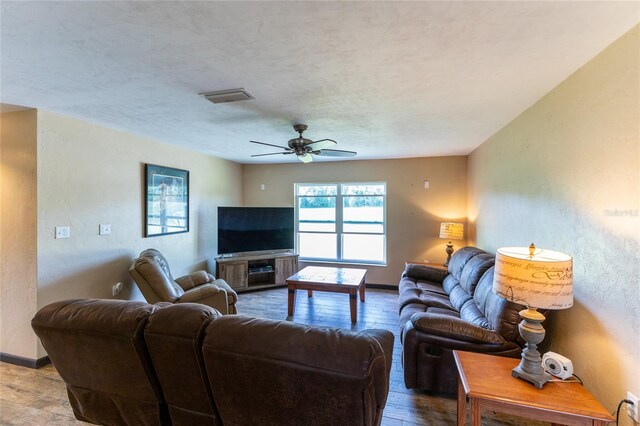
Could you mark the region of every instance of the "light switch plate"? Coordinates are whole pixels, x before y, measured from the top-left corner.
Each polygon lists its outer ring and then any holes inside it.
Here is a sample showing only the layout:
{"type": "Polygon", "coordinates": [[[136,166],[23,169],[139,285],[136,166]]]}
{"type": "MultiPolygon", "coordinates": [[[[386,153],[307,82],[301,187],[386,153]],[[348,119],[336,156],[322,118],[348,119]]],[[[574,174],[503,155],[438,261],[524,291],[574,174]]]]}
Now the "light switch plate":
{"type": "Polygon", "coordinates": [[[57,226],[59,227],[55,227],[55,238],[58,239],[63,239],[70,238],[70,226],[57,226]]]}
{"type": "Polygon", "coordinates": [[[100,224],[99,227],[99,235],[106,235],[111,234],[111,225],[109,224],[100,224]]]}

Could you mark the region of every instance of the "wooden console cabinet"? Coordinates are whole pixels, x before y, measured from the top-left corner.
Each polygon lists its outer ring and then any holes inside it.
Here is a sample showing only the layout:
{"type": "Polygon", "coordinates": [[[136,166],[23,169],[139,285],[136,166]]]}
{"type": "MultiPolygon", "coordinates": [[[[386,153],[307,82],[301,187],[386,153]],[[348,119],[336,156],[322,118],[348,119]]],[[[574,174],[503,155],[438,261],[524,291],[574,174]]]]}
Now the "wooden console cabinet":
{"type": "Polygon", "coordinates": [[[239,291],[267,288],[282,285],[286,285],[286,279],[298,271],[298,255],[287,253],[239,256],[216,259],[217,265],[216,277],[225,280],[234,290],[239,291]]]}

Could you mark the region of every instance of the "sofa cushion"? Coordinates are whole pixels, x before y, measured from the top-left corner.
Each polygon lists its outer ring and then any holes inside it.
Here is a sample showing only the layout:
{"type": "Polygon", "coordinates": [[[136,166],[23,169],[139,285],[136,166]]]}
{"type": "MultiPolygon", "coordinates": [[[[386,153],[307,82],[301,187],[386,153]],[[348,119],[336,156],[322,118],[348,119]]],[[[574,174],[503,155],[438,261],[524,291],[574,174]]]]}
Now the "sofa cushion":
{"type": "Polygon", "coordinates": [[[471,296],[473,296],[477,285],[484,274],[488,269],[494,265],[495,261],[494,257],[487,253],[482,252],[472,258],[464,265],[460,279],[460,284],[465,291],[471,296]]]}
{"type": "Polygon", "coordinates": [[[459,286],[460,284],[459,280],[452,275],[450,273],[443,281],[443,290],[444,290],[446,294],[451,294],[451,293],[455,287],[459,286]]]}
{"type": "Polygon", "coordinates": [[[401,310],[409,303],[421,304],[427,307],[433,306],[453,309],[448,295],[433,293],[416,288],[412,290],[406,290],[399,295],[398,302],[401,310]]]}
{"type": "MultiPolygon", "coordinates": [[[[468,302],[473,297],[476,287],[482,276],[494,263],[494,258],[490,255],[486,253],[480,253],[469,259],[463,268],[459,284],[451,289],[449,293],[451,304],[460,312],[464,304],[468,302]]],[[[447,289],[451,284],[447,282],[447,289]]]]}
{"type": "Polygon", "coordinates": [[[466,321],[479,327],[487,329],[491,328],[489,322],[482,311],[478,307],[475,302],[471,297],[460,309],[460,318],[466,321]]]}
{"type": "Polygon", "coordinates": [[[399,288],[399,293],[403,293],[405,291],[415,291],[416,289],[420,291],[428,291],[428,292],[446,295],[447,294],[444,290],[441,283],[429,281],[423,281],[408,277],[404,277],[400,279],[399,288]]]}
{"type": "Polygon", "coordinates": [[[466,302],[472,299],[472,297],[461,285],[457,285],[459,286],[454,287],[449,295],[450,302],[455,309],[459,311],[466,302]]]}
{"type": "Polygon", "coordinates": [[[427,308],[426,312],[433,314],[445,315],[450,316],[457,317],[459,318],[460,316],[458,312],[454,310],[436,307],[431,307],[427,308]]]}
{"type": "Polygon", "coordinates": [[[159,381],[162,387],[172,421],[174,425],[202,424],[221,425],[222,423],[217,411],[209,385],[202,373],[205,369],[201,348],[205,330],[208,323],[223,315],[213,308],[202,304],[186,303],[182,304],[173,304],[156,311],[150,317],[144,335],[159,381]]]}
{"type": "Polygon", "coordinates": [[[512,341],[516,341],[520,339],[518,325],[521,320],[519,313],[525,306],[508,301],[494,293],[492,289],[494,273],[494,268],[492,267],[485,273],[477,287],[474,296],[474,302],[478,309],[485,317],[488,323],[488,327],[498,332],[507,340],[512,341]]]}
{"type": "Polygon", "coordinates": [[[422,291],[438,294],[443,295],[447,294],[442,287],[442,284],[440,283],[428,281],[417,281],[415,284],[416,287],[422,291]]]}
{"type": "Polygon", "coordinates": [[[485,252],[479,248],[468,246],[469,247],[464,247],[458,250],[453,254],[448,266],[448,270],[450,274],[458,280],[461,280],[462,271],[466,263],[472,258],[477,255],[485,252]]]}

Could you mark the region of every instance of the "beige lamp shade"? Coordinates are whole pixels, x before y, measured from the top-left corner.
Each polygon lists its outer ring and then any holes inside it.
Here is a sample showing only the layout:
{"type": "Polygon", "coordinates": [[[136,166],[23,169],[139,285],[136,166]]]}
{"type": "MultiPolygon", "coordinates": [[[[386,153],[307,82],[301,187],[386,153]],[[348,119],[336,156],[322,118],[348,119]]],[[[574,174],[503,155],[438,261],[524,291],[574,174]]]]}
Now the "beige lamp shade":
{"type": "Polygon", "coordinates": [[[534,308],[558,310],[568,308],[573,305],[573,283],[572,260],[571,256],[555,251],[535,248],[532,243],[532,247],[507,247],[498,249],[496,257],[493,286],[493,291],[507,300],[534,308]]]}
{"type": "Polygon", "coordinates": [[[439,238],[443,239],[454,240],[462,240],[464,236],[464,223],[444,222],[440,226],[440,231],[439,238]]]}

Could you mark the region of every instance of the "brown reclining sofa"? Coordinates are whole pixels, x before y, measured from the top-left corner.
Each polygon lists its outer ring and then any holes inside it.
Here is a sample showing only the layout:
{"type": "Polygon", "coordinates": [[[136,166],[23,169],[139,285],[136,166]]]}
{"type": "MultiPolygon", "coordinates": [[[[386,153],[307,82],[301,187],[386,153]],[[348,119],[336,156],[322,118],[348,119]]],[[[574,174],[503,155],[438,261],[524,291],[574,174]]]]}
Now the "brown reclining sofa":
{"type": "Polygon", "coordinates": [[[32,320],[32,326],[66,385],[71,406],[77,419],[91,423],[109,425],[227,425],[380,425],[389,387],[393,334],[384,330],[370,330],[355,332],[240,316],[223,316],[213,308],[199,304],[148,304],[143,302],[83,299],[57,302],[43,307],[32,320]]]}
{"type": "Polygon", "coordinates": [[[439,393],[454,394],[457,388],[457,371],[453,357],[453,350],[476,352],[512,357],[520,357],[524,342],[519,334],[518,325],[520,321],[519,312],[524,306],[510,302],[492,292],[495,257],[476,247],[464,247],[454,253],[446,270],[415,264],[407,264],[399,285],[399,306],[405,386],[439,393]]]}

